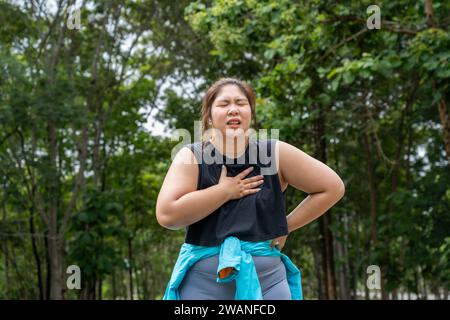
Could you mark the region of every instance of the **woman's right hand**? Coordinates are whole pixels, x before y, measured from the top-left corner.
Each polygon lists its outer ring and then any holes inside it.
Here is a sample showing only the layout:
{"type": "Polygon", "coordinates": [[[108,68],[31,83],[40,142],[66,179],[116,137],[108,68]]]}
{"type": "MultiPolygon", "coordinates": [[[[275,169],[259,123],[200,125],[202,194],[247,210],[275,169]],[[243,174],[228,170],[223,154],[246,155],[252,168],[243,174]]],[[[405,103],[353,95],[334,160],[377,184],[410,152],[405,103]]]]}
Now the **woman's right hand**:
{"type": "Polygon", "coordinates": [[[255,188],[262,184],[264,180],[264,176],[260,175],[244,179],[253,169],[253,167],[249,167],[233,177],[227,177],[227,170],[225,165],[222,165],[222,168],[220,178],[218,184],[229,196],[229,200],[238,199],[247,195],[253,194],[261,190],[261,188],[255,188]]]}

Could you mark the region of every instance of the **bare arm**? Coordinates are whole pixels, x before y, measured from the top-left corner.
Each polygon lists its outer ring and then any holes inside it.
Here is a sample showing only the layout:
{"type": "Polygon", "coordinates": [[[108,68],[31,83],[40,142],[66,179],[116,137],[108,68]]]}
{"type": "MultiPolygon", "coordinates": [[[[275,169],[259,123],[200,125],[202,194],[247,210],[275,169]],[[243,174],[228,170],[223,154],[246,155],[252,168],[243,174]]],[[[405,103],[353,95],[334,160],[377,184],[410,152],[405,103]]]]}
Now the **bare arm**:
{"type": "Polygon", "coordinates": [[[279,161],[279,169],[283,180],[297,189],[309,193],[308,197],[303,200],[287,217],[288,225],[288,231],[291,232],[311,222],[324,213],[342,198],[345,192],[345,185],[339,176],[328,166],[297,148],[283,141],[277,141],[276,149],[279,161]]]}
{"type": "Polygon", "coordinates": [[[258,186],[263,179],[262,175],[245,179],[243,178],[252,171],[246,169],[234,177],[227,177],[225,166],[222,172],[218,184],[202,190],[197,190],[197,183],[199,171],[198,164],[193,153],[187,148],[182,148],[176,156],[165,178],[158,197],[156,207],[156,216],[159,224],[169,229],[177,230],[194,223],[206,217],[229,200],[236,199],[256,192],[260,189],[251,189],[258,186]]]}
{"type": "Polygon", "coordinates": [[[202,219],[211,213],[223,204],[228,201],[228,195],[216,185],[209,188],[197,191],[197,182],[199,171],[198,165],[193,153],[188,148],[182,148],[175,157],[167,173],[157,199],[156,210],[156,216],[160,225],[169,229],[176,230],[180,229],[202,219]]]}

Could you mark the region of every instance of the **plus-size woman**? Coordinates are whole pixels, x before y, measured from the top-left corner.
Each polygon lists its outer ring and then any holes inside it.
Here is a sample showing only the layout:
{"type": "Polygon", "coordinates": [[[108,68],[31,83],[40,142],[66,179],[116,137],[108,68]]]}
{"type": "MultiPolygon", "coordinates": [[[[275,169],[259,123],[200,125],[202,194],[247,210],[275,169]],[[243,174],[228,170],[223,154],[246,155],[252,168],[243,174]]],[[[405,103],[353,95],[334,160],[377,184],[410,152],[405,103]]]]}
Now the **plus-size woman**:
{"type": "Polygon", "coordinates": [[[210,87],[203,98],[202,113],[203,134],[201,142],[196,142],[180,149],[169,168],[158,197],[156,211],[158,222],[164,227],[174,230],[186,228],[186,236],[163,299],[224,299],[302,299],[300,271],[281,250],[285,244],[288,234],[316,219],[343,197],[345,188],[341,179],[331,168],[288,143],[273,139],[256,139],[250,134],[255,118],[255,97],[253,89],[245,82],[232,78],[221,78],[210,87]],[[284,193],[288,185],[310,194],[286,217],[284,201],[284,193]]]}

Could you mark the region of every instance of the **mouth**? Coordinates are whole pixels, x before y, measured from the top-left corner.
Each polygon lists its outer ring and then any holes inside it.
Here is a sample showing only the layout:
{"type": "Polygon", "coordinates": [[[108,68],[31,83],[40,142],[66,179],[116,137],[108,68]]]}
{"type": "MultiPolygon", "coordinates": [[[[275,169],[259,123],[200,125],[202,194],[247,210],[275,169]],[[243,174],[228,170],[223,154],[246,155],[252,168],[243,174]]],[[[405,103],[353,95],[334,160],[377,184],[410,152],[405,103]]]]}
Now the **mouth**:
{"type": "Polygon", "coordinates": [[[237,119],[231,119],[229,120],[228,120],[226,124],[230,127],[235,128],[239,127],[241,123],[241,121],[237,119]]]}

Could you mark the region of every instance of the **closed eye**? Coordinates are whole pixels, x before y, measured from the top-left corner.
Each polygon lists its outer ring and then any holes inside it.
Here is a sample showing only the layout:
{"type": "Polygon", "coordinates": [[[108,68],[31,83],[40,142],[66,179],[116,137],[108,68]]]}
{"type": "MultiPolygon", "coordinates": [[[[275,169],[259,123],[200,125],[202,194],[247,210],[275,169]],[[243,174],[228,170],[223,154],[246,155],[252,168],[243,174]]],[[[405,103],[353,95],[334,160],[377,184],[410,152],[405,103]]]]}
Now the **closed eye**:
{"type": "MultiPolygon", "coordinates": [[[[244,102],[240,102],[242,103],[238,103],[238,106],[245,106],[248,104],[244,102]]],[[[216,106],[220,107],[225,107],[229,105],[230,104],[220,104],[216,106]]]]}

